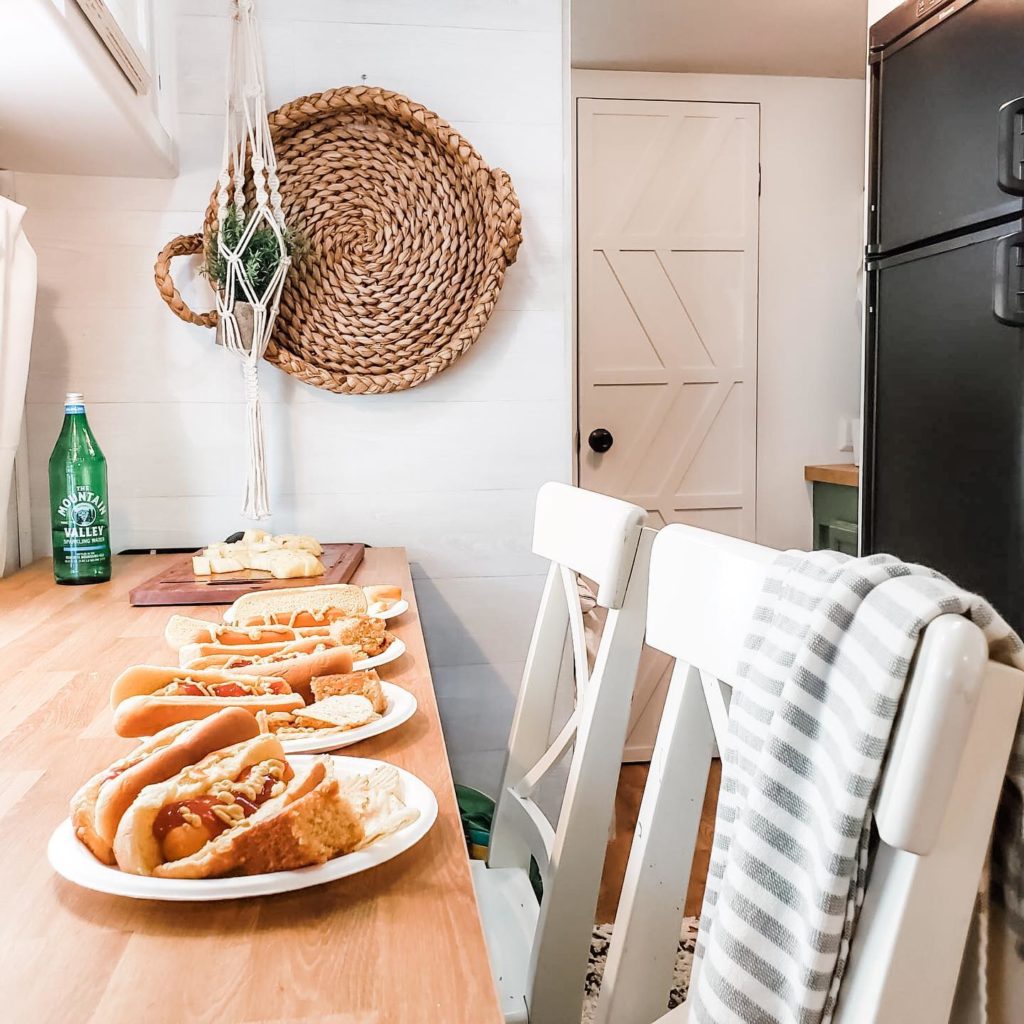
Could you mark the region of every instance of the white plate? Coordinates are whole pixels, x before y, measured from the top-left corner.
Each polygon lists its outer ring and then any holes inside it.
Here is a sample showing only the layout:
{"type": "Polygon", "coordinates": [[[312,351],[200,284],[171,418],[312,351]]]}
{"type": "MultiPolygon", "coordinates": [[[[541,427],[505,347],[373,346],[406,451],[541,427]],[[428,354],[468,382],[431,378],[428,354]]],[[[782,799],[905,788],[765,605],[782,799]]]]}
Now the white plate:
{"type": "Polygon", "coordinates": [[[363,671],[393,662],[402,656],[406,651],[406,646],[401,639],[395,638],[384,652],[376,656],[353,662],[353,671],[363,671]]]}
{"type": "MultiPolygon", "coordinates": [[[[48,858],[55,871],[73,883],[92,890],[132,898],[171,901],[212,901],[268,895],[307,888],[359,873],[394,858],[417,843],[429,830],[437,816],[437,802],[431,790],[415,776],[399,768],[402,801],[421,812],[415,821],[364,849],[331,860],[324,864],[293,870],[242,877],[191,880],[155,878],[129,874],[101,863],[76,839],[70,822],[67,818],[57,827],[48,844],[48,858]]],[[[384,762],[369,759],[333,756],[334,766],[339,775],[367,773],[384,762]]],[[[296,766],[311,759],[300,755],[293,758],[296,766]]]]}
{"type": "Polygon", "coordinates": [[[279,737],[287,754],[318,753],[339,749],[391,730],[408,720],[416,711],[417,701],[412,693],[392,683],[381,681],[381,686],[388,704],[386,712],[380,719],[347,731],[326,736],[311,735],[291,738],[279,737]]]}
{"type": "Polygon", "coordinates": [[[383,612],[371,613],[372,617],[383,619],[390,619],[398,616],[409,610],[409,604],[407,600],[403,598],[397,602],[392,606],[383,612]]]}

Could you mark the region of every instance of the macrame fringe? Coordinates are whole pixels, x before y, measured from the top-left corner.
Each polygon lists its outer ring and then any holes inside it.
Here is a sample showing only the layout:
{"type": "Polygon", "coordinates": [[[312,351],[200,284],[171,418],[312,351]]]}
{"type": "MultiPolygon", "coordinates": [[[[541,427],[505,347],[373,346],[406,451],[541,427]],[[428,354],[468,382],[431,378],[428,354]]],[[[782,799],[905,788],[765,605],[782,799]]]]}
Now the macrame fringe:
{"type": "Polygon", "coordinates": [[[258,521],[270,518],[263,420],[258,378],[258,367],[251,359],[243,364],[247,409],[248,447],[248,469],[244,504],[241,513],[247,519],[258,521]]]}

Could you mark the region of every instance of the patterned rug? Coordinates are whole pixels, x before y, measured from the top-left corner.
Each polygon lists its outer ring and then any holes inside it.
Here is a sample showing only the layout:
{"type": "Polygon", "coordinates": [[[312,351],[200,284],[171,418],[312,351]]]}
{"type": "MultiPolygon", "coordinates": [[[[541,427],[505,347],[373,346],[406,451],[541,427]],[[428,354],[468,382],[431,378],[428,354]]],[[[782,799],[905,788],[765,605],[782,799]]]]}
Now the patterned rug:
{"type": "MultiPolygon", "coordinates": [[[[613,928],[612,924],[603,924],[594,927],[586,979],[586,987],[581,1024],[593,1024],[596,1007],[613,928]]],[[[673,984],[667,1008],[672,1009],[681,1004],[686,997],[699,921],[695,918],[684,918],[682,926],[673,975],[673,984]]]]}

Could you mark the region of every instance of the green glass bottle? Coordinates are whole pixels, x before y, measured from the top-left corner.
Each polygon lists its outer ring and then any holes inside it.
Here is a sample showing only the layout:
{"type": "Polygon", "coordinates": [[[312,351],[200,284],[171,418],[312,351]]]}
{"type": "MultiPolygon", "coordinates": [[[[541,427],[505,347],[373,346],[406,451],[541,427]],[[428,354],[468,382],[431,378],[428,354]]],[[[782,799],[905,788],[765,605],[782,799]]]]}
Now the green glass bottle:
{"type": "Polygon", "coordinates": [[[54,575],[57,583],[74,585],[104,582],[111,578],[111,559],[106,462],[87,421],[83,396],[79,393],[67,393],[65,401],[65,414],[63,426],[49,461],[49,481],[54,575]]]}

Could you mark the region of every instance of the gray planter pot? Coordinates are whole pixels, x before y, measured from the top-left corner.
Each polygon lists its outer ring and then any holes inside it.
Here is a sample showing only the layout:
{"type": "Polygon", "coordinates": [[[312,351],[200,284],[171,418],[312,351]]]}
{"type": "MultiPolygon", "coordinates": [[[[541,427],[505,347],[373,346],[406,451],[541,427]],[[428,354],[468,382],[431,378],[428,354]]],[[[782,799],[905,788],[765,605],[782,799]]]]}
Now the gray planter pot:
{"type": "MultiPolygon", "coordinates": [[[[239,329],[239,333],[245,352],[251,352],[253,343],[254,323],[254,315],[252,305],[246,302],[236,300],[233,307],[234,317],[239,329]]],[[[221,346],[225,345],[222,321],[217,324],[216,343],[221,346]]]]}

